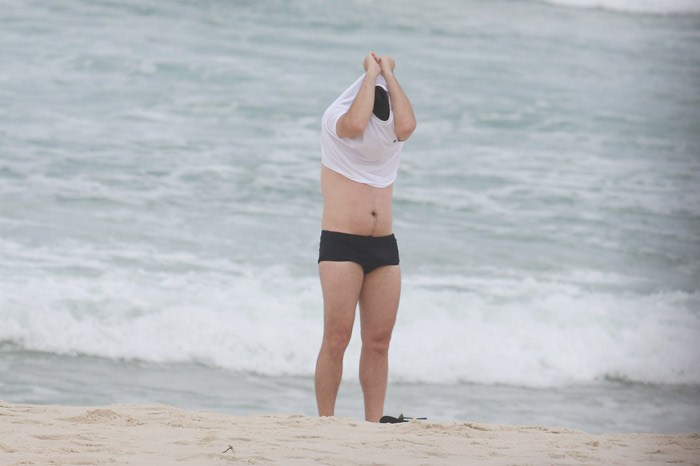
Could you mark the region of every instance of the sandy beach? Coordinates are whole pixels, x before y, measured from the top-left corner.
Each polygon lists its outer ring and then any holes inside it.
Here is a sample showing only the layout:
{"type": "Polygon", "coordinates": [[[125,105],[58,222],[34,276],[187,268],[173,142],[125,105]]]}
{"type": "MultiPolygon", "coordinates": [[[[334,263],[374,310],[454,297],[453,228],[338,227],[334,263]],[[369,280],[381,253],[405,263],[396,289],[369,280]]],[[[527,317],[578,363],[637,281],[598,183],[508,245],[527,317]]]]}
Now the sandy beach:
{"type": "Polygon", "coordinates": [[[162,405],[116,405],[93,407],[23,405],[0,402],[0,465],[70,465],[109,464],[158,465],[187,464],[192,465],[242,464],[327,465],[567,465],[590,464],[619,465],[648,464],[700,464],[700,435],[693,433],[673,435],[638,434],[617,434],[591,435],[583,432],[555,427],[494,425],[465,422],[438,423],[427,421],[413,421],[401,424],[374,424],[348,418],[315,418],[292,414],[244,416],[189,411],[162,405]]]}

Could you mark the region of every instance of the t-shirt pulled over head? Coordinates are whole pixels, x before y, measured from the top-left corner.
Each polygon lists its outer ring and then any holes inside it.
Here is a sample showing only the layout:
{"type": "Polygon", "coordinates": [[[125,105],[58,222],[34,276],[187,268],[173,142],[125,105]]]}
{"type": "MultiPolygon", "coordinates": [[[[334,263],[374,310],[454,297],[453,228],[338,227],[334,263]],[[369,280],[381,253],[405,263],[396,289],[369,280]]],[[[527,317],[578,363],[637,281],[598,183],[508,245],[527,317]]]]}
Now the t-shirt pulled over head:
{"type": "MultiPolygon", "coordinates": [[[[399,164],[400,155],[403,143],[399,141],[394,128],[394,116],[392,110],[385,122],[372,113],[364,132],[357,136],[342,138],[337,136],[336,127],[338,119],[348,111],[358,93],[364,79],[363,74],[327,108],[322,117],[321,148],[323,165],[353,181],[380,188],[387,187],[395,181],[399,164]]],[[[380,74],[376,81],[376,85],[388,90],[386,82],[380,74]]]]}

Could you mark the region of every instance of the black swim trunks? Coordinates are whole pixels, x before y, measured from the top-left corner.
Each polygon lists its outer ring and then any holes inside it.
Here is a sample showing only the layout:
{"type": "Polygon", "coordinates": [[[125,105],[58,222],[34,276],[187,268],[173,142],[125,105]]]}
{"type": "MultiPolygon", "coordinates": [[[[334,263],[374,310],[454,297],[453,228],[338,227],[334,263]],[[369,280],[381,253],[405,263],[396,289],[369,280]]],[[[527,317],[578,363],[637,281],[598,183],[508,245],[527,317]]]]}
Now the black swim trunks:
{"type": "Polygon", "coordinates": [[[369,273],[377,268],[382,266],[399,264],[399,253],[396,239],[393,234],[380,237],[366,236],[322,230],[320,241],[318,262],[326,261],[343,262],[347,261],[356,263],[362,266],[365,274],[369,273]]]}

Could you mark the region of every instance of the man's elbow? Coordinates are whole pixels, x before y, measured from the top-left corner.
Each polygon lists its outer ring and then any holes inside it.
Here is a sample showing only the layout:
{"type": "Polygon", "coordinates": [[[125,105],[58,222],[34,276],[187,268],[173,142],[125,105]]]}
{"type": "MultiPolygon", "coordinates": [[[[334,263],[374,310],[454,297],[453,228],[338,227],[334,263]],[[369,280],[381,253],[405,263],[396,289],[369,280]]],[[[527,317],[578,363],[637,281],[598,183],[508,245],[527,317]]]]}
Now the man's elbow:
{"type": "Polygon", "coordinates": [[[346,128],[346,133],[347,131],[349,137],[359,136],[364,133],[368,123],[367,121],[360,120],[356,121],[349,121],[346,128]]]}
{"type": "Polygon", "coordinates": [[[367,126],[367,122],[360,119],[354,120],[350,118],[343,116],[338,122],[336,129],[337,136],[341,138],[357,136],[363,134],[367,126]]]}
{"type": "Polygon", "coordinates": [[[413,122],[405,123],[395,128],[397,136],[400,141],[404,141],[408,139],[416,129],[416,121],[411,121],[413,122]]]}

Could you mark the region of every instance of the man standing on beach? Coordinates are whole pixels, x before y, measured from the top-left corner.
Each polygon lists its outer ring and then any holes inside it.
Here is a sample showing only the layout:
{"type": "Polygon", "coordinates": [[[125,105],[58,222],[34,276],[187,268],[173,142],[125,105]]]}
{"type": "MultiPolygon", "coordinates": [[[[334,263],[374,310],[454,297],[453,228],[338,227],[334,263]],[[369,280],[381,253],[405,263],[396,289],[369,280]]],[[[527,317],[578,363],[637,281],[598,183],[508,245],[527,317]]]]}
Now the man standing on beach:
{"type": "Polygon", "coordinates": [[[416,124],[411,104],[394,76],[395,61],[389,56],[378,57],[372,51],[363,59],[365,73],[330,105],[323,115],[321,140],[322,158],[321,185],[324,202],[319,258],[319,273],[324,297],[324,335],[316,367],[315,387],[319,416],[333,416],[338,389],[342,378],[343,356],[351,337],[357,305],[360,309],[362,348],[360,362],[360,380],[364,396],[366,420],[376,422],[382,417],[388,377],[388,350],[399,302],[401,280],[398,247],[392,231],[392,194],[403,143],[414,131],[416,124]]]}

